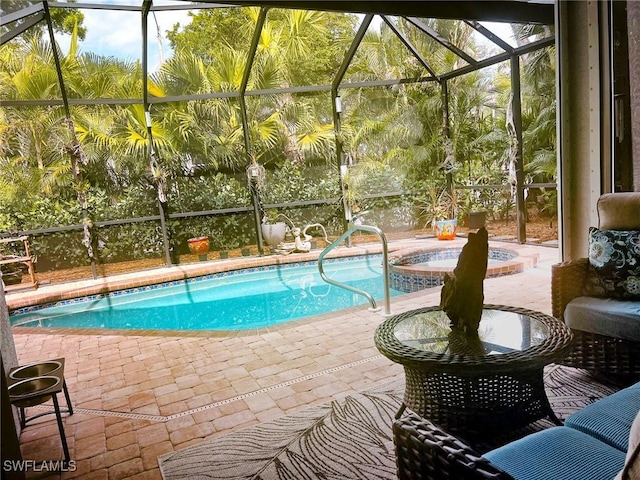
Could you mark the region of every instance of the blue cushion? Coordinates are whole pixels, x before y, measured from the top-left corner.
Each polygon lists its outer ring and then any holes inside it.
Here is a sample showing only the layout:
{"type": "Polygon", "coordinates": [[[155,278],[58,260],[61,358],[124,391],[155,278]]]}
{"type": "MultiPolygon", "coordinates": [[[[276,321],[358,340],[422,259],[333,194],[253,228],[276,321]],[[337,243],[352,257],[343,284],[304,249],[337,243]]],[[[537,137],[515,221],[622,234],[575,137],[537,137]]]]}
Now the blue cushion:
{"type": "Polygon", "coordinates": [[[640,382],[599,400],[568,416],[565,422],[565,426],[581,431],[626,453],[628,446],[629,434],[631,426],[640,409],[640,382]]]}
{"type": "Polygon", "coordinates": [[[634,341],[640,341],[640,301],[608,299],[583,296],[574,299],[568,303],[563,314],[566,325],[570,328],[587,332],[634,341]]]}
{"type": "Polygon", "coordinates": [[[626,454],[575,429],[564,427],[553,427],[530,435],[482,455],[495,466],[510,474],[516,480],[596,480],[613,479],[619,471],[623,468],[626,454]]]}

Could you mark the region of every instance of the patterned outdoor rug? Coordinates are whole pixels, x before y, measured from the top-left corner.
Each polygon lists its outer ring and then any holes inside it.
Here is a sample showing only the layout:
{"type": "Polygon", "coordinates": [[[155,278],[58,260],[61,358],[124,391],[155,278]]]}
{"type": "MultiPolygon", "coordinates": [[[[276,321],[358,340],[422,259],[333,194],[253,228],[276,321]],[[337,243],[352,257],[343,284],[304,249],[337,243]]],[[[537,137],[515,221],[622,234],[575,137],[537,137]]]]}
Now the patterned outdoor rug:
{"type": "MultiPolygon", "coordinates": [[[[391,431],[393,418],[401,402],[404,385],[403,379],[390,384],[317,406],[230,434],[215,440],[159,457],[160,470],[165,480],[196,479],[238,480],[242,479],[269,480],[294,480],[319,479],[352,480],[397,479],[391,431]]],[[[545,369],[545,384],[553,410],[561,418],[598,399],[613,393],[619,388],[599,381],[582,371],[553,365],[545,369]]],[[[552,426],[551,421],[541,420],[531,425],[528,430],[537,430],[552,426]]]]}

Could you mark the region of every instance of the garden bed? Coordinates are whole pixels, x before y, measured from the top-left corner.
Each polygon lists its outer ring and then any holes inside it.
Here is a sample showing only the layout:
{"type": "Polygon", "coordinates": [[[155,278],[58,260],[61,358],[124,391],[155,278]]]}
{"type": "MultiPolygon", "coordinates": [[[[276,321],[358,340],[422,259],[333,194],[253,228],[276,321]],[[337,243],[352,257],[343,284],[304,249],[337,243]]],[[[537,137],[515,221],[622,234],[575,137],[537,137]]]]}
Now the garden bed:
{"type": "MultiPolygon", "coordinates": [[[[98,276],[107,276],[156,268],[165,266],[165,258],[152,258],[140,260],[96,265],[98,276]]],[[[40,284],[53,283],[61,283],[92,278],[92,270],[90,265],[61,270],[38,272],[36,264],[37,278],[40,284]]],[[[548,219],[537,219],[527,223],[527,238],[540,243],[558,240],[558,229],[554,221],[553,225],[548,219]]],[[[491,222],[486,226],[492,237],[517,237],[517,224],[514,220],[507,222],[491,222]]],[[[432,233],[430,229],[424,229],[412,231],[385,233],[389,241],[415,238],[418,235],[428,235],[432,233]]],[[[237,258],[248,255],[253,257],[259,253],[256,244],[245,247],[249,251],[239,248],[226,251],[228,258],[237,258]]],[[[360,233],[356,233],[352,238],[352,243],[356,245],[378,241],[378,236],[360,233]]],[[[180,265],[200,262],[198,255],[186,254],[179,257],[180,265]]],[[[210,251],[207,255],[207,260],[217,260],[221,258],[221,251],[210,251]]],[[[462,235],[466,235],[470,229],[461,226],[457,232],[462,235]]],[[[317,243],[317,248],[324,248],[324,241],[320,239],[315,239],[317,243]]],[[[268,254],[268,246],[264,249],[268,254]]]]}

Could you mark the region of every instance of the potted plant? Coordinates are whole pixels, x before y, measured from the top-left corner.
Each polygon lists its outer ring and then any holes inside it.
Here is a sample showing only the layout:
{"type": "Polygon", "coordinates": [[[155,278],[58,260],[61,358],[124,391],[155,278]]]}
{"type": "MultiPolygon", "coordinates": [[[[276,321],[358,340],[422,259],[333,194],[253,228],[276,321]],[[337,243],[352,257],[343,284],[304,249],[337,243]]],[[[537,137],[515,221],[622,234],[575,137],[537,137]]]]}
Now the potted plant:
{"type": "Polygon", "coordinates": [[[477,210],[475,211],[468,212],[467,217],[467,227],[471,229],[479,229],[485,226],[486,220],[486,212],[484,211],[477,210]]]}
{"type": "Polygon", "coordinates": [[[461,206],[458,213],[460,217],[465,220],[465,226],[471,230],[476,230],[485,226],[488,213],[484,205],[480,199],[480,196],[474,192],[470,192],[466,197],[466,199],[461,201],[461,206]]]}
{"type": "Polygon", "coordinates": [[[197,254],[202,262],[207,259],[207,254],[209,250],[209,239],[206,235],[201,237],[188,238],[187,242],[190,252],[195,255],[197,254]]]}
{"type": "MultiPolygon", "coordinates": [[[[0,266],[1,278],[5,285],[13,285],[22,283],[22,278],[25,273],[28,273],[28,268],[25,264],[19,263],[11,263],[0,266]]],[[[8,255],[4,256],[0,253],[0,259],[4,259],[6,260],[13,259],[18,257],[14,255],[8,255]]]]}
{"type": "Polygon", "coordinates": [[[264,241],[270,246],[275,246],[284,241],[288,224],[282,221],[277,221],[280,216],[275,208],[266,211],[262,219],[261,230],[264,241]]]}
{"type": "Polygon", "coordinates": [[[454,188],[443,188],[433,187],[429,192],[427,200],[421,209],[423,215],[427,217],[427,224],[430,224],[436,236],[440,240],[451,240],[455,238],[457,231],[457,213],[458,211],[457,198],[454,188]]]}

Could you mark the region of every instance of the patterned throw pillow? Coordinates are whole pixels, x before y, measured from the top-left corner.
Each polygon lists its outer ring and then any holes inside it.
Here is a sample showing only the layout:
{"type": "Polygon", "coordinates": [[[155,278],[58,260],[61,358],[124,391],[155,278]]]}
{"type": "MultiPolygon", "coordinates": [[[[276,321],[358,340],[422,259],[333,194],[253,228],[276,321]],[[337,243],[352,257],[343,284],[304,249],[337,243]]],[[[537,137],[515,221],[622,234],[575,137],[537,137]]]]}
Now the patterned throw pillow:
{"type": "Polygon", "coordinates": [[[622,299],[640,299],[640,231],[600,230],[592,226],[589,230],[589,273],[585,287],[585,295],[622,299]]]}

